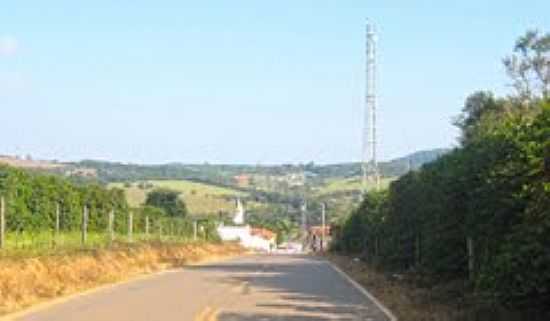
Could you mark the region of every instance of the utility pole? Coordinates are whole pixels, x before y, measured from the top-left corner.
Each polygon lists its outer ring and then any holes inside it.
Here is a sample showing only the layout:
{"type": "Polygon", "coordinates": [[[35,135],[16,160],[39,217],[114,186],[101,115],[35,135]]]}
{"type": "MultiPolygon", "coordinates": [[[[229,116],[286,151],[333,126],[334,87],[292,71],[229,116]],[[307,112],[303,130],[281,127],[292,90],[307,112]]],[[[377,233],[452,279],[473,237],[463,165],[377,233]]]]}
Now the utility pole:
{"type": "Polygon", "coordinates": [[[304,200],[301,209],[301,220],[302,240],[302,250],[305,252],[307,248],[308,237],[307,220],[307,202],[304,197],[304,200]]]}
{"type": "Polygon", "coordinates": [[[5,200],[4,196],[0,196],[0,249],[3,249],[5,246],[5,228],[6,224],[5,219],[5,200]]]}
{"type": "Polygon", "coordinates": [[[325,245],[326,239],[325,241],[326,225],[326,205],[323,201],[322,206],[322,226],[321,245],[321,250],[323,253],[325,249],[325,245]]]}
{"type": "Polygon", "coordinates": [[[307,202],[305,199],[304,202],[302,206],[301,211],[302,230],[305,236],[307,233],[307,202]]]}
{"type": "Polygon", "coordinates": [[[380,177],[377,160],[377,111],[376,80],[376,69],[377,65],[376,60],[376,33],[374,25],[367,21],[366,32],[366,89],[365,104],[363,142],[362,154],[363,192],[367,192],[368,184],[373,183],[377,190],[380,186],[380,177]]]}

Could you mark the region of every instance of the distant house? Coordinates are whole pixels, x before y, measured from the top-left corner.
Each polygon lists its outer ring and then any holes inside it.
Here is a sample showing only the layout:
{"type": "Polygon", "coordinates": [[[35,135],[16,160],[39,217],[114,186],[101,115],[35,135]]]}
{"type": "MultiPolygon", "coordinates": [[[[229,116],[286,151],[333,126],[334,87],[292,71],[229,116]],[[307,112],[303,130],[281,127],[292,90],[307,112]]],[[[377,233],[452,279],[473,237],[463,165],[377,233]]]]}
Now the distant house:
{"type": "Polygon", "coordinates": [[[323,226],[311,226],[308,231],[308,242],[310,249],[316,252],[319,251],[326,251],[328,248],[332,240],[332,230],[331,226],[327,225],[323,230],[323,226]],[[324,244],[323,241],[323,236],[324,238],[324,244]]]}
{"type": "Polygon", "coordinates": [[[250,233],[254,236],[261,238],[264,240],[269,242],[275,244],[277,235],[276,233],[270,230],[263,228],[252,228],[250,233]]]}
{"type": "Polygon", "coordinates": [[[96,169],[88,168],[76,168],[70,170],[65,173],[66,176],[77,177],[79,177],[94,178],[98,176],[98,173],[96,169]]]}
{"type": "Polygon", "coordinates": [[[235,241],[240,243],[244,248],[266,252],[271,252],[276,246],[276,234],[270,230],[258,228],[254,228],[248,225],[244,226],[228,226],[220,225],[217,230],[220,237],[223,241],[235,241]]]}
{"type": "Polygon", "coordinates": [[[240,243],[244,248],[266,252],[271,252],[276,246],[276,234],[268,229],[251,227],[250,225],[246,225],[245,211],[241,201],[237,199],[237,206],[235,215],[233,220],[234,226],[226,226],[222,223],[217,229],[218,234],[223,241],[235,241],[240,243]]]}
{"type": "Polygon", "coordinates": [[[251,177],[248,175],[243,174],[241,175],[235,176],[234,179],[237,186],[242,187],[246,187],[250,186],[251,177]]]}

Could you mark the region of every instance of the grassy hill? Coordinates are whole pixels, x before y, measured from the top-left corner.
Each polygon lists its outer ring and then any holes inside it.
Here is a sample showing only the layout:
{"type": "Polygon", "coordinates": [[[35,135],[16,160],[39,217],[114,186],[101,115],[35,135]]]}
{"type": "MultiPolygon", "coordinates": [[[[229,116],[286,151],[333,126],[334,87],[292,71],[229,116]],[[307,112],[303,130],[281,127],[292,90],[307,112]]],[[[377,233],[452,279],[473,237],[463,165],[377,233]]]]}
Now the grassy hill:
{"type": "MultiPolygon", "coordinates": [[[[315,189],[315,194],[321,196],[335,194],[344,192],[361,192],[363,188],[362,181],[362,177],[353,177],[351,178],[347,178],[331,179],[326,181],[325,184],[320,186],[315,189]]],[[[386,188],[396,178],[382,178],[380,182],[380,188],[386,188]]],[[[367,185],[367,189],[371,189],[375,187],[375,183],[370,183],[367,185]]]]}
{"type": "MultiPolygon", "coordinates": [[[[328,213],[329,221],[335,222],[341,219],[351,212],[351,210],[358,205],[362,197],[362,192],[363,188],[362,183],[362,178],[357,176],[349,178],[338,178],[325,180],[324,184],[318,186],[313,188],[313,198],[320,202],[324,202],[328,204],[328,213]]],[[[380,184],[380,188],[386,188],[396,177],[394,178],[382,178],[380,184]]],[[[369,183],[366,189],[371,189],[375,188],[375,183],[369,183]]]]}
{"type": "MultiPolygon", "coordinates": [[[[108,185],[111,187],[117,187],[125,190],[129,202],[131,206],[138,206],[144,203],[147,193],[156,188],[167,188],[181,192],[181,196],[187,204],[189,210],[192,215],[211,215],[216,214],[220,211],[231,213],[235,210],[235,198],[240,197],[244,198],[248,196],[247,193],[229,188],[220,187],[212,185],[184,180],[155,180],[136,183],[112,183],[108,185]],[[144,190],[144,185],[149,187],[144,190]]],[[[246,206],[253,207],[261,206],[259,203],[249,202],[246,206]]]]}

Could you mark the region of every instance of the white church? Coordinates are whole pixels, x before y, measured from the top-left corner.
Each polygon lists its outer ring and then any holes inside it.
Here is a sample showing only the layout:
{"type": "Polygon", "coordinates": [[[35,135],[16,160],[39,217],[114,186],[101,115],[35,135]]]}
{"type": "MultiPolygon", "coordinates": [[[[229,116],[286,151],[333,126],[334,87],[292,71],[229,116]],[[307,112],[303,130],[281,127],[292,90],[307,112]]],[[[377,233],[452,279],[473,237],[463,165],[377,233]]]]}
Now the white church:
{"type": "Polygon", "coordinates": [[[243,205],[240,199],[238,199],[236,212],[233,219],[233,225],[227,226],[222,223],[218,226],[217,230],[220,237],[223,241],[235,241],[240,243],[244,247],[248,249],[265,252],[270,252],[276,248],[276,234],[269,230],[260,228],[254,228],[247,224],[246,223],[246,213],[243,205]]]}

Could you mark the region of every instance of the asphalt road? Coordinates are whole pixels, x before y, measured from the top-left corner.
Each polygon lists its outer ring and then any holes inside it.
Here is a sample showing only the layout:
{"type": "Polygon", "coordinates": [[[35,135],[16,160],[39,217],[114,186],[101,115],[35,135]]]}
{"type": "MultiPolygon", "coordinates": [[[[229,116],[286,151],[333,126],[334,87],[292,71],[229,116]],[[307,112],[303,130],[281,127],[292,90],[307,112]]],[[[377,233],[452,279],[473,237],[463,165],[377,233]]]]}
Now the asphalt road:
{"type": "Polygon", "coordinates": [[[386,321],[390,320],[376,304],[344,277],[335,271],[328,263],[314,258],[298,256],[269,256],[250,256],[214,264],[190,267],[180,270],[168,272],[95,292],[84,296],[76,297],[65,302],[22,317],[16,320],[27,321],[216,321],[251,321],[274,320],[302,321],[325,320],[355,320],[386,321]]]}

